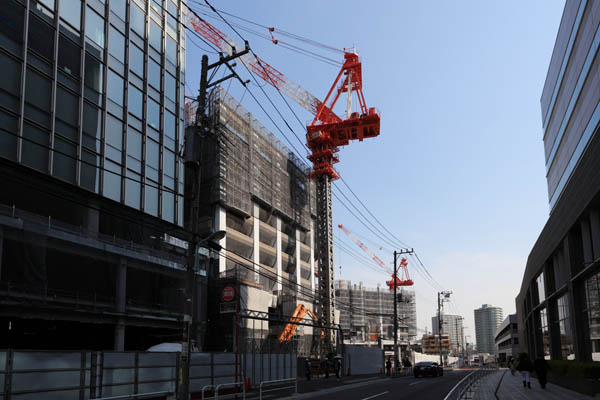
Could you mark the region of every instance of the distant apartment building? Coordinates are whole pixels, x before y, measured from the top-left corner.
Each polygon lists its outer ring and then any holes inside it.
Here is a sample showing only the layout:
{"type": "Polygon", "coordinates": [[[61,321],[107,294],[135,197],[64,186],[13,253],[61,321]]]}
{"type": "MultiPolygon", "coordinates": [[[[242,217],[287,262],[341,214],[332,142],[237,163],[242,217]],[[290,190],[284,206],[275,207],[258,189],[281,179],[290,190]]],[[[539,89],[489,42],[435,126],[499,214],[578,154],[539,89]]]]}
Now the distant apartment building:
{"type": "Polygon", "coordinates": [[[496,354],[496,348],[494,339],[497,328],[502,323],[503,317],[503,312],[501,308],[492,306],[484,303],[481,308],[474,310],[475,327],[477,351],[480,353],[496,354]]]}
{"type": "MultiPolygon", "coordinates": [[[[440,334],[423,334],[421,341],[422,350],[424,354],[440,354],[440,334]]],[[[450,340],[449,335],[445,334],[441,334],[441,352],[445,355],[449,354],[451,348],[451,344],[450,340]]]]}
{"type": "MultiPolygon", "coordinates": [[[[212,133],[201,138],[201,172],[200,189],[202,218],[209,227],[208,231],[225,231],[226,235],[220,242],[222,249],[216,257],[215,265],[205,272],[209,280],[206,312],[208,349],[232,351],[234,343],[232,314],[220,311],[220,291],[226,285],[233,285],[239,294],[239,309],[252,312],[255,318],[242,318],[239,334],[248,341],[278,337],[295,308],[301,304],[316,314],[315,289],[315,187],[308,175],[310,168],[283,145],[238,102],[220,87],[210,92],[208,112],[212,133]]],[[[302,352],[310,349],[312,328],[299,325],[294,341],[301,342],[302,352]]],[[[188,103],[188,132],[195,130],[193,105],[188,103]]],[[[303,318],[311,318],[308,312],[303,318]]]]}
{"type": "MultiPolygon", "coordinates": [[[[459,352],[465,349],[463,319],[463,317],[458,315],[446,314],[442,314],[442,333],[449,335],[451,346],[451,350],[454,352],[459,352]]],[[[439,324],[438,317],[434,316],[432,319],[432,330],[434,334],[439,334],[439,324]]]]}
{"type": "Polygon", "coordinates": [[[0,7],[0,183],[0,340],[8,348],[143,350],[164,340],[180,340],[186,253],[172,236],[183,235],[183,161],[178,154],[183,143],[183,105],[185,81],[185,1],[175,0],[86,0],[5,0],[0,7]]]}
{"type": "MultiPolygon", "coordinates": [[[[348,304],[350,307],[340,306],[340,323],[347,340],[368,341],[373,341],[379,338],[383,340],[393,339],[393,325],[394,295],[387,287],[365,288],[362,283],[354,284],[350,281],[338,280],[335,285],[336,299],[342,306],[348,304]]],[[[406,342],[416,338],[416,303],[414,290],[399,289],[397,306],[399,334],[399,340],[406,342]]]]}
{"type": "Polygon", "coordinates": [[[541,98],[543,136],[550,215],[529,255],[516,303],[520,344],[530,355],[555,359],[589,361],[600,361],[600,173],[600,136],[598,132],[600,124],[600,93],[598,83],[600,20],[598,16],[600,5],[598,1],[568,0],[565,5],[541,98]]]}
{"type": "Polygon", "coordinates": [[[517,358],[519,351],[519,343],[517,319],[516,314],[509,314],[504,320],[497,329],[495,333],[495,340],[497,360],[501,362],[506,361],[512,358],[517,358]]]}

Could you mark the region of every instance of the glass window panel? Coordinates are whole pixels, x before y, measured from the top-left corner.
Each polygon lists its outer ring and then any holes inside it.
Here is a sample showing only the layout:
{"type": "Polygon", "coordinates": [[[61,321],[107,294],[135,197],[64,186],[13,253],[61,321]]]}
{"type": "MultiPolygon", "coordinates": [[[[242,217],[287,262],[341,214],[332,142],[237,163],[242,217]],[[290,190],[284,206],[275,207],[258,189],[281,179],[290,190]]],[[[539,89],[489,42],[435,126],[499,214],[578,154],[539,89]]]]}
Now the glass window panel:
{"type": "Polygon", "coordinates": [[[57,116],[65,122],[75,125],[79,124],[78,123],[78,106],[79,102],[78,100],[78,96],[63,88],[57,85],[56,113],[57,116]]]}
{"type": "Polygon", "coordinates": [[[22,41],[24,25],[24,8],[17,3],[12,1],[8,2],[4,1],[0,9],[0,20],[2,21],[0,24],[0,46],[5,47],[19,56],[22,48],[22,41]]]}
{"type": "Polygon", "coordinates": [[[108,73],[107,90],[107,97],[116,103],[121,106],[123,106],[124,88],[124,80],[116,73],[109,69],[108,73]]]}
{"type": "Polygon", "coordinates": [[[131,114],[136,116],[140,119],[144,118],[143,117],[143,93],[134,86],[130,84],[128,88],[128,110],[131,114]]]}
{"type": "Polygon", "coordinates": [[[164,160],[163,165],[163,170],[164,174],[170,177],[174,177],[175,175],[175,155],[172,151],[165,149],[163,153],[164,160]]]}
{"type": "Polygon", "coordinates": [[[144,55],[143,51],[136,46],[132,44],[129,48],[130,52],[130,56],[129,60],[130,66],[130,70],[137,74],[140,77],[144,78],[144,55]]]}
{"type": "Polygon", "coordinates": [[[106,133],[105,131],[107,145],[109,144],[118,149],[123,149],[123,123],[119,120],[107,113],[106,126],[106,133]]]}
{"type": "Polygon", "coordinates": [[[39,2],[47,7],[51,10],[54,11],[55,7],[55,1],[53,0],[38,0],[39,2]]]}
{"type": "Polygon", "coordinates": [[[151,5],[152,9],[156,11],[158,14],[162,14],[163,7],[162,6],[162,1],[155,0],[151,0],[151,5]]]}
{"type": "Polygon", "coordinates": [[[162,218],[167,221],[174,222],[174,215],[175,203],[174,198],[175,200],[174,194],[166,191],[161,192],[163,196],[162,211],[162,218]]]}
{"type": "Polygon", "coordinates": [[[155,101],[148,97],[148,106],[147,121],[148,125],[160,131],[160,105],[155,101]]]}
{"type": "Polygon", "coordinates": [[[53,175],[68,182],[75,183],[77,152],[77,146],[70,142],[57,137],[56,136],[54,146],[53,175]]]}
{"type": "Polygon", "coordinates": [[[160,145],[156,142],[152,140],[146,140],[146,161],[147,165],[158,170],[159,169],[160,149],[160,145]]]}
{"type": "Polygon", "coordinates": [[[537,284],[538,292],[539,299],[538,297],[539,302],[538,303],[544,302],[545,298],[545,294],[544,277],[544,273],[542,272],[538,277],[536,280],[537,284]]]}
{"type": "Polygon", "coordinates": [[[26,76],[25,97],[26,104],[25,111],[25,117],[45,126],[50,128],[50,114],[52,89],[51,80],[47,77],[33,71],[32,69],[28,68],[26,76]],[[35,108],[27,106],[32,104],[35,108]]]}
{"type": "Polygon", "coordinates": [[[130,24],[133,30],[145,39],[145,12],[143,11],[133,3],[130,3],[130,24]]]}
{"type": "Polygon", "coordinates": [[[19,99],[21,90],[21,63],[16,61],[12,58],[0,52],[0,64],[2,67],[2,73],[0,73],[0,100],[0,105],[1,105],[15,112],[20,112],[20,103],[19,99]]]}
{"type": "Polygon", "coordinates": [[[5,112],[0,112],[0,157],[4,157],[16,161],[17,151],[17,146],[18,119],[5,112]]]}
{"type": "Polygon", "coordinates": [[[177,45],[176,41],[172,39],[169,35],[166,35],[166,58],[170,61],[176,65],[177,63],[177,45]]]}
{"type": "Polygon", "coordinates": [[[32,14],[31,14],[29,22],[28,43],[29,48],[33,50],[38,54],[49,60],[54,60],[54,44],[55,30],[51,26],[44,22],[39,18],[32,14]]]}
{"type": "Polygon", "coordinates": [[[161,66],[152,59],[150,57],[148,60],[148,78],[149,84],[155,88],[160,91],[161,85],[161,66]]]}
{"type": "Polygon", "coordinates": [[[150,45],[160,52],[162,52],[162,31],[161,29],[154,21],[150,20],[150,36],[149,41],[150,45]]]}
{"type": "Polygon", "coordinates": [[[60,7],[59,12],[60,17],[78,30],[80,29],[81,13],[81,0],[71,0],[69,1],[61,1],[59,4],[60,7]]]}
{"type": "Polygon", "coordinates": [[[170,138],[175,139],[176,137],[176,119],[175,115],[168,111],[165,111],[164,115],[165,121],[164,131],[166,136],[170,138]]]}
{"type": "Polygon", "coordinates": [[[127,138],[127,154],[139,160],[143,159],[142,158],[142,134],[131,127],[128,127],[127,138]]]}
{"type": "Polygon", "coordinates": [[[600,272],[594,274],[585,281],[586,298],[589,330],[589,335],[591,346],[591,359],[594,361],[600,361],[600,272]]]}
{"type": "Polygon", "coordinates": [[[80,183],[82,187],[91,191],[98,193],[99,187],[100,158],[99,155],[92,152],[86,151],[85,148],[82,152],[81,175],[80,179],[80,183]]]}
{"type": "Polygon", "coordinates": [[[86,24],[85,28],[86,32],[86,36],[88,37],[102,48],[104,48],[104,31],[105,29],[104,24],[105,22],[103,18],[94,11],[88,6],[86,9],[86,24]]]}
{"type": "Polygon", "coordinates": [[[121,166],[108,160],[107,159],[105,163],[104,180],[104,184],[103,191],[105,196],[112,199],[116,201],[120,201],[121,193],[121,166]]]}
{"type": "Polygon", "coordinates": [[[152,181],[146,180],[145,191],[145,211],[151,215],[158,216],[158,190],[157,188],[158,184],[152,181]]]}
{"type": "Polygon", "coordinates": [[[165,73],[165,96],[175,102],[177,98],[176,93],[176,80],[171,74],[167,73],[165,73]]]}
{"type": "Polygon", "coordinates": [[[60,70],[76,78],[80,77],[80,64],[81,48],[61,34],[59,37],[58,60],[58,66],[60,70]]]}
{"type": "Polygon", "coordinates": [[[123,63],[125,62],[125,37],[117,30],[111,25],[109,28],[109,53],[117,59],[123,63]]]}
{"type": "MultiPolygon", "coordinates": [[[[83,108],[83,124],[82,128],[83,132],[93,138],[99,143],[101,139],[102,135],[102,110],[84,101],[83,108]]],[[[94,145],[93,149],[98,152],[101,150],[94,145]]]]}
{"type": "Polygon", "coordinates": [[[124,20],[125,20],[126,10],[126,0],[111,0],[109,4],[110,6],[110,10],[114,12],[117,16],[124,20]]]}
{"type": "Polygon", "coordinates": [[[84,80],[85,84],[88,89],[92,89],[92,92],[86,91],[86,98],[90,99],[98,104],[101,100],[101,95],[103,84],[103,65],[93,56],[86,52],[85,63],[85,76],[84,80]]]}
{"type": "Polygon", "coordinates": [[[141,204],[141,176],[127,169],[126,189],[125,194],[125,203],[130,206],[139,209],[141,204]]]}
{"type": "Polygon", "coordinates": [[[49,132],[44,131],[32,125],[25,123],[23,129],[23,139],[22,163],[43,172],[48,172],[48,159],[49,152],[48,148],[49,144],[49,132]]]}

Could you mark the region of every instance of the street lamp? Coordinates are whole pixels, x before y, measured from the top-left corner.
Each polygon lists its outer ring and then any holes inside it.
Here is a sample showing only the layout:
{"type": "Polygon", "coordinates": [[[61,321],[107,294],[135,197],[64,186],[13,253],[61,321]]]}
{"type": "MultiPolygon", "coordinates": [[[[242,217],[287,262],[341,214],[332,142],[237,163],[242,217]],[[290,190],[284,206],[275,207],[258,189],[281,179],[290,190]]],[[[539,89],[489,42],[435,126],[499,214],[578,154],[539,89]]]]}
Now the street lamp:
{"type": "Polygon", "coordinates": [[[196,332],[194,320],[194,308],[196,288],[196,283],[195,274],[197,269],[198,251],[200,247],[204,247],[218,251],[222,250],[220,244],[215,242],[222,240],[226,235],[226,231],[221,230],[212,233],[205,238],[200,239],[194,234],[188,244],[188,260],[186,268],[186,290],[185,288],[186,298],[184,303],[183,330],[182,347],[180,355],[180,375],[178,391],[177,392],[179,400],[188,400],[189,396],[189,385],[190,381],[189,377],[190,367],[192,336],[195,336],[196,332]]]}

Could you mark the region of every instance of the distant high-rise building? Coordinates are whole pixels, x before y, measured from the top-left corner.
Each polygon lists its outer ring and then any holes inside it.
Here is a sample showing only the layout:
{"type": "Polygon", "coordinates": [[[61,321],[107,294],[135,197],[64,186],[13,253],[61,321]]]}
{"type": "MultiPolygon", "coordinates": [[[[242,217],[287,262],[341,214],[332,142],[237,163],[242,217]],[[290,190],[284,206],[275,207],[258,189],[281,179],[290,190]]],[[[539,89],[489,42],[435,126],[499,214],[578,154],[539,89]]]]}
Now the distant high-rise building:
{"type": "Polygon", "coordinates": [[[183,235],[183,161],[180,156],[184,129],[183,111],[185,64],[185,2],[178,0],[3,0],[0,9],[0,178],[0,298],[0,325],[12,327],[2,333],[2,342],[5,347],[21,348],[142,350],[164,340],[179,340],[181,329],[185,260],[184,243],[172,237],[183,235]]]}
{"type": "MultiPolygon", "coordinates": [[[[449,335],[451,348],[454,351],[460,351],[464,349],[464,333],[463,322],[464,318],[462,316],[449,314],[442,314],[442,332],[449,335]]],[[[432,329],[434,334],[439,334],[439,328],[438,317],[434,316],[432,319],[432,329]]]]}
{"type": "Polygon", "coordinates": [[[494,307],[488,304],[483,304],[481,308],[474,310],[475,327],[477,351],[481,353],[485,353],[494,354],[496,350],[495,341],[495,334],[498,327],[503,322],[503,310],[498,307],[494,307]]]}

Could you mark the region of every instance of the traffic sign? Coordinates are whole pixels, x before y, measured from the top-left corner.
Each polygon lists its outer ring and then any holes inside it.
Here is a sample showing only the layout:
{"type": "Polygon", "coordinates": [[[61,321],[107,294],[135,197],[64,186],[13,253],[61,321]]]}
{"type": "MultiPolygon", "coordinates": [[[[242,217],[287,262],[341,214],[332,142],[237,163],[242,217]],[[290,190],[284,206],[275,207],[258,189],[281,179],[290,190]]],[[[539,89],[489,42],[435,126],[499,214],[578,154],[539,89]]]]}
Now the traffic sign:
{"type": "Polygon", "coordinates": [[[232,286],[225,286],[222,291],[221,296],[222,301],[227,302],[231,302],[235,297],[235,288],[232,286]]]}

